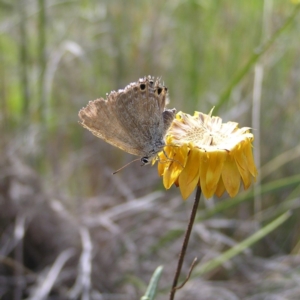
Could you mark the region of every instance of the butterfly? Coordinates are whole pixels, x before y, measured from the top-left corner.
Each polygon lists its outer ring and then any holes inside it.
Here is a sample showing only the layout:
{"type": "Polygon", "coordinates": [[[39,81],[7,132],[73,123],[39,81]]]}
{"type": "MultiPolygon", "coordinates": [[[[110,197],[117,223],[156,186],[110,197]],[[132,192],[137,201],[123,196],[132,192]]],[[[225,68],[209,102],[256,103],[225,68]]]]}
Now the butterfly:
{"type": "Polygon", "coordinates": [[[88,105],[79,111],[80,124],[91,132],[96,136],[117,147],[131,154],[136,155],[141,157],[142,166],[148,163],[156,157],[158,152],[162,151],[165,144],[164,137],[175,116],[176,109],[166,109],[165,106],[167,101],[168,89],[161,83],[159,79],[154,80],[152,76],[146,76],[118,91],[113,91],[107,95],[107,99],[101,98],[93,101],[89,101],[88,105]]]}

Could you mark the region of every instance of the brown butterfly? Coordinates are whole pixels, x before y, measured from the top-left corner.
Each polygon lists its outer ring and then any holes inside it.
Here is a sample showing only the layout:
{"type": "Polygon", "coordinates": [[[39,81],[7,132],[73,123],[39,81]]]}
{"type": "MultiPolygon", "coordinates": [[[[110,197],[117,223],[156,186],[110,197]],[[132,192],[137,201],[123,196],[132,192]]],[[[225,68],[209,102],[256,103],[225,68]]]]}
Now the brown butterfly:
{"type": "Polygon", "coordinates": [[[161,151],[165,145],[164,137],[174,118],[176,111],[175,109],[165,109],[167,98],[167,87],[161,84],[159,79],[154,80],[154,78],[150,76],[139,79],[137,82],[127,85],[123,90],[113,91],[108,95],[106,101],[102,98],[89,102],[87,106],[79,111],[80,124],[89,130],[96,136],[104,140],[114,146],[118,147],[127,152],[134,155],[141,156],[141,161],[143,165],[148,163],[161,151]]]}

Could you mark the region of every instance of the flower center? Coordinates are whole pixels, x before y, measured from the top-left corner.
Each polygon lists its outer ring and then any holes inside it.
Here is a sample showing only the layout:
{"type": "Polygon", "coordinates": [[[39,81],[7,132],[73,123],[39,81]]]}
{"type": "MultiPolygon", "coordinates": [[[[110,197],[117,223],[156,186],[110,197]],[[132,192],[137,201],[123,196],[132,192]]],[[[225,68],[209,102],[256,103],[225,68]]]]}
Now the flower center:
{"type": "Polygon", "coordinates": [[[225,143],[227,136],[219,132],[215,132],[203,126],[201,127],[195,127],[185,131],[185,134],[181,136],[181,142],[184,143],[189,142],[193,142],[197,147],[212,146],[216,146],[225,143]]]}

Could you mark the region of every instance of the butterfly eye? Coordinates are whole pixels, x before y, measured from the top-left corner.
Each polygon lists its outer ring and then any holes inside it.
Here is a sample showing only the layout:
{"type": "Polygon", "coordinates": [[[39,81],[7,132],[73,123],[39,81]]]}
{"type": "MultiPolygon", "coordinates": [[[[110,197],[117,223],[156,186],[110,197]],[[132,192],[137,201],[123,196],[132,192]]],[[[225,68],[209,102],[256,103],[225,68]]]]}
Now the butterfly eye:
{"type": "Polygon", "coordinates": [[[141,90],[145,90],[146,86],[144,83],[142,84],[140,84],[140,88],[141,90]]]}
{"type": "Polygon", "coordinates": [[[149,163],[149,158],[147,157],[143,157],[142,156],[141,161],[143,164],[144,165],[149,163]]]}

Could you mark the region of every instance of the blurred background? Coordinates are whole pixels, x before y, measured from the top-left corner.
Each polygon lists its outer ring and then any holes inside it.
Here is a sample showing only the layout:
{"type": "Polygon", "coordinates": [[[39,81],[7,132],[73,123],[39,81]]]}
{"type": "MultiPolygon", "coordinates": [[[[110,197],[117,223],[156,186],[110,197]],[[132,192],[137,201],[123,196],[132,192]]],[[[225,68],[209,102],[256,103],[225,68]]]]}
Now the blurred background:
{"type": "Polygon", "coordinates": [[[183,281],[194,257],[198,257],[198,267],[211,262],[284,214],[285,221],[241,251],[206,271],[196,272],[185,286],[177,292],[176,299],[252,299],[300,299],[300,197],[300,146],[299,142],[300,106],[300,20],[296,1],[268,0],[239,1],[179,0],[162,1],[80,0],[64,1],[48,0],[0,0],[0,294],[0,299],[140,299],[156,266],[164,266],[157,299],[167,299],[185,229],[193,203],[193,195],[184,203],[176,186],[166,192],[155,167],[134,163],[115,175],[111,173],[135,158],[95,137],[78,124],[78,111],[91,100],[101,97],[147,75],[160,76],[169,90],[170,107],[191,114],[196,110],[206,113],[215,105],[214,114],[222,117],[224,122],[235,121],[244,126],[252,127],[255,138],[254,153],[259,172],[255,189],[248,192],[241,191],[235,199],[222,198],[202,199],[183,269],[183,281]]]}

